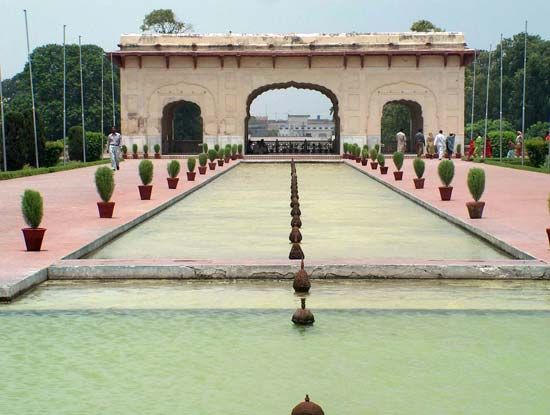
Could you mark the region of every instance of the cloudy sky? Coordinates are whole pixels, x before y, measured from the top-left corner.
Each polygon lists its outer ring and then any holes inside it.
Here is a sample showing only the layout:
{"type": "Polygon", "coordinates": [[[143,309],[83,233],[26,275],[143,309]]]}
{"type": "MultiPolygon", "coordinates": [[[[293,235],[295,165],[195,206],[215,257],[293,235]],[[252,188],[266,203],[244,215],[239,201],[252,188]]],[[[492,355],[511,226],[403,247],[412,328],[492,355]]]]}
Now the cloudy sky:
{"type": "MultiPolygon", "coordinates": [[[[529,31],[550,40],[550,1],[546,0],[375,0],[199,0],[86,0],[0,0],[0,61],[4,77],[10,77],[22,70],[26,57],[25,31],[23,9],[27,9],[29,13],[31,47],[51,43],[62,43],[62,24],[68,24],[68,42],[77,42],[79,34],[83,36],[83,42],[97,44],[107,50],[115,50],[120,34],[138,32],[144,15],[155,8],[172,8],[180,19],[192,23],[197,33],[221,33],[231,31],[236,33],[327,32],[345,32],[406,31],[414,20],[427,19],[448,30],[464,32],[470,47],[487,49],[490,43],[497,43],[501,32],[508,37],[523,30],[524,20],[529,20],[529,31]]],[[[312,114],[326,115],[329,106],[327,101],[319,98],[314,94],[287,93],[285,100],[273,92],[270,97],[258,98],[254,109],[261,114],[267,110],[270,115],[303,112],[304,108],[312,114]]]]}

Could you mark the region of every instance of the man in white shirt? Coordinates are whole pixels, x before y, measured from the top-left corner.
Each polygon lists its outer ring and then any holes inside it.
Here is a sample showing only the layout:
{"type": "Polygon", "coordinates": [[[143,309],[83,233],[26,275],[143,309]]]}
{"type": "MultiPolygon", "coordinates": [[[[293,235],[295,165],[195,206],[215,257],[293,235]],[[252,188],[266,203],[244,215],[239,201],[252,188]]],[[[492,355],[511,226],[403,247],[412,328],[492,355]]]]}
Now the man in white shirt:
{"type": "Polygon", "coordinates": [[[121,141],[121,135],[117,132],[116,127],[112,127],[111,132],[108,137],[109,150],[111,162],[112,170],[119,170],[119,156],[121,141]]]}
{"type": "Polygon", "coordinates": [[[434,142],[435,147],[438,154],[438,159],[441,161],[444,155],[446,144],[446,140],[442,130],[440,130],[438,134],[436,136],[434,142]]]}
{"type": "Polygon", "coordinates": [[[401,130],[396,134],[397,146],[397,151],[404,153],[405,153],[406,149],[406,136],[401,130]]]}

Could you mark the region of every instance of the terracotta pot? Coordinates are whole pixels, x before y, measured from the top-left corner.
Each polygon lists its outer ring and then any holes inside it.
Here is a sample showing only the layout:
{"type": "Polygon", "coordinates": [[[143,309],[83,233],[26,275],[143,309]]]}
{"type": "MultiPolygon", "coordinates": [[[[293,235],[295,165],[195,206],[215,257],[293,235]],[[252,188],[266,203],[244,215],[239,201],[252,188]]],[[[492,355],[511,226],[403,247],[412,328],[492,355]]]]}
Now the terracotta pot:
{"type": "Polygon", "coordinates": [[[201,175],[205,175],[207,170],[207,166],[198,166],[199,174],[201,175]]]}
{"type": "Polygon", "coordinates": [[[155,159],[160,159],[161,157],[160,153],[155,153],[154,156],[155,159]]]}
{"type": "Polygon", "coordinates": [[[237,154],[232,154],[231,156],[231,160],[236,160],[237,158],[237,154]]]}
{"type": "Polygon", "coordinates": [[[377,162],[373,162],[371,161],[370,163],[371,169],[376,170],[378,166],[378,163],[377,162]]]}
{"type": "Polygon", "coordinates": [[[177,177],[173,178],[169,177],[167,178],[168,188],[171,189],[176,189],[177,187],[178,181],[179,183],[179,178],[177,177]]]}
{"type": "Polygon", "coordinates": [[[222,167],[224,164],[224,160],[222,159],[218,159],[217,162],[219,167],[222,167]]]}
{"type": "Polygon", "coordinates": [[[368,162],[368,160],[361,160],[362,167],[363,166],[367,166],[368,162]]]}
{"type": "Polygon", "coordinates": [[[469,213],[470,219],[478,219],[482,218],[483,210],[486,202],[480,201],[477,202],[473,201],[471,202],[467,202],[466,205],[469,213]]]}
{"type": "Polygon", "coordinates": [[[127,159],[128,157],[128,155],[127,154],[123,154],[123,159],[127,159]]]}
{"type": "Polygon", "coordinates": [[[224,161],[225,163],[229,163],[231,159],[229,156],[226,156],[224,159],[224,161]]]}
{"type": "Polygon", "coordinates": [[[415,188],[418,189],[423,189],[424,187],[425,178],[415,178],[413,179],[415,186],[415,188]]]}
{"type": "Polygon", "coordinates": [[[238,154],[238,157],[236,158],[240,159],[244,159],[244,155],[242,154],[238,154]]]}
{"type": "Polygon", "coordinates": [[[189,172],[188,170],[187,175],[187,180],[189,181],[193,181],[195,180],[196,172],[189,172]]]}
{"type": "Polygon", "coordinates": [[[149,158],[148,153],[144,153],[143,156],[144,159],[148,159],[149,158]]]}
{"type": "Polygon", "coordinates": [[[134,159],[138,159],[138,154],[132,154],[132,158],[134,159]]]}
{"type": "Polygon", "coordinates": [[[22,230],[27,250],[28,251],[40,251],[44,235],[47,229],[43,228],[23,228],[22,230]]]}
{"type": "Polygon", "coordinates": [[[99,217],[102,218],[112,218],[115,204],[115,202],[97,202],[97,205],[99,213],[99,217]]]}
{"type": "Polygon", "coordinates": [[[357,162],[355,163],[361,163],[361,158],[360,157],[356,157],[355,161],[357,162]]]}
{"type": "Polygon", "coordinates": [[[461,153],[456,153],[455,156],[456,159],[461,159],[462,155],[461,153]]]}
{"type": "Polygon", "coordinates": [[[142,200],[150,200],[152,191],[152,185],[139,185],[138,187],[141,199],[142,200]]]}
{"type": "Polygon", "coordinates": [[[381,174],[386,175],[388,171],[388,166],[380,166],[380,170],[381,174]]]}
{"type": "Polygon", "coordinates": [[[446,186],[439,187],[439,189],[442,202],[443,201],[449,201],[451,198],[453,188],[452,186],[446,187],[448,186],[446,186]]]}
{"type": "Polygon", "coordinates": [[[403,171],[395,171],[393,172],[394,176],[394,179],[397,181],[401,181],[403,176],[403,171]]]}
{"type": "Polygon", "coordinates": [[[215,170],[216,167],[216,163],[214,162],[210,162],[209,161],[208,166],[210,170],[215,170]]]}

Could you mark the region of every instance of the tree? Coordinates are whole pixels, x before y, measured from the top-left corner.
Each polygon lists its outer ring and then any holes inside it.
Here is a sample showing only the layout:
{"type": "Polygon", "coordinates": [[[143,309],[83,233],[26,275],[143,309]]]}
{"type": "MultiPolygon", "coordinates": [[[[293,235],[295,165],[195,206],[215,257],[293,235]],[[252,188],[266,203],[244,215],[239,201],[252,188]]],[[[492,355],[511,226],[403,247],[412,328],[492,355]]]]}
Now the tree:
{"type": "MultiPolygon", "coordinates": [[[[6,130],[6,154],[8,170],[18,170],[22,168],[26,165],[35,166],[36,161],[32,110],[28,109],[20,112],[10,110],[5,114],[6,130]]],[[[40,165],[43,165],[44,155],[44,142],[43,125],[40,117],[37,117],[37,139],[39,160],[40,165]]]]}
{"type": "Polygon", "coordinates": [[[441,32],[445,30],[436,26],[431,22],[427,20],[419,20],[414,22],[411,26],[410,30],[414,32],[441,32]]]}
{"type": "MultiPolygon", "coordinates": [[[[37,112],[43,121],[45,136],[49,140],[62,138],[63,132],[63,51],[61,45],[51,44],[35,48],[31,54],[36,106],[37,112]]],[[[82,45],[82,52],[85,105],[85,111],[86,131],[101,131],[101,67],[103,63],[104,79],[104,127],[107,132],[111,128],[112,119],[111,80],[111,69],[110,62],[105,58],[103,49],[95,45],[82,45]]],[[[71,126],[81,124],[81,111],[79,57],[78,45],[66,45],[67,69],[67,129],[71,126]]],[[[23,71],[17,74],[13,78],[3,81],[6,111],[24,112],[31,108],[31,102],[29,81],[28,64],[23,71]]],[[[119,90],[119,70],[115,66],[114,75],[115,92],[119,90]]],[[[116,120],[120,112],[119,103],[116,99],[115,106],[116,120]]]]}
{"type": "Polygon", "coordinates": [[[192,28],[192,25],[177,20],[173,10],[169,9],[156,9],[146,15],[140,28],[143,31],[150,31],[165,34],[173,34],[189,32],[192,28]]]}

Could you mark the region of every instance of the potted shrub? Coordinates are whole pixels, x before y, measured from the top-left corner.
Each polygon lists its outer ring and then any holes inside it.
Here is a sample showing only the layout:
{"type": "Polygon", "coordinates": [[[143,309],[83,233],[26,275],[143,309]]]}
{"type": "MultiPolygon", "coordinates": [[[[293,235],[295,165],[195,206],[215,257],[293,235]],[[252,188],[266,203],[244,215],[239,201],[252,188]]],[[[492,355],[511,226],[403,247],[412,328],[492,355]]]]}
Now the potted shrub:
{"type": "Polygon", "coordinates": [[[138,159],[138,146],[137,144],[133,144],[132,147],[132,155],[133,159],[138,159]]]}
{"type": "Polygon", "coordinates": [[[195,173],[196,159],[193,157],[189,157],[187,160],[187,166],[188,170],[187,173],[187,177],[188,181],[194,181],[195,179],[196,171],[195,173]]]}
{"type": "Polygon", "coordinates": [[[451,198],[453,187],[450,185],[453,179],[454,175],[454,165],[452,160],[444,160],[439,163],[438,168],[438,174],[440,179],[444,186],[439,187],[442,202],[443,201],[449,201],[451,198]]]}
{"type": "Polygon", "coordinates": [[[207,166],[207,161],[208,159],[206,154],[205,153],[201,153],[198,157],[199,161],[199,165],[198,170],[199,170],[199,174],[202,175],[206,174],[207,166]]]}
{"type": "Polygon", "coordinates": [[[388,170],[388,166],[385,165],[385,156],[381,153],[379,153],[377,157],[377,160],[380,167],[380,170],[381,174],[386,175],[388,170]]]}
{"type": "Polygon", "coordinates": [[[368,162],[369,155],[368,148],[363,148],[362,152],[362,156],[361,161],[362,166],[367,166],[368,162]]]}
{"type": "Polygon", "coordinates": [[[171,160],[167,165],[167,172],[169,177],[167,178],[168,188],[171,189],[176,189],[178,184],[179,178],[177,177],[180,171],[181,167],[179,161],[175,160],[171,160]]]}
{"type": "Polygon", "coordinates": [[[416,189],[423,189],[425,180],[423,177],[423,175],[425,171],[425,162],[419,157],[418,157],[413,160],[413,166],[415,173],[417,177],[413,179],[415,186],[416,189]]]}
{"type": "Polygon", "coordinates": [[[141,200],[150,200],[152,191],[152,187],[151,183],[153,178],[153,163],[149,160],[142,160],[139,165],[138,169],[140,178],[143,184],[138,186],[139,191],[141,200]]]}
{"type": "Polygon", "coordinates": [[[231,147],[231,158],[232,160],[236,160],[237,158],[237,153],[238,149],[237,144],[233,144],[231,147]]]}
{"type": "Polygon", "coordinates": [[[377,159],[378,153],[378,152],[375,147],[372,150],[371,148],[370,155],[371,162],[370,164],[372,169],[375,170],[377,169],[378,165],[377,159]]]}
{"type": "Polygon", "coordinates": [[[243,153],[243,144],[241,143],[239,143],[237,147],[238,154],[238,158],[241,159],[243,159],[244,158],[243,153]]]}
{"type": "Polygon", "coordinates": [[[208,153],[208,158],[210,162],[208,164],[210,170],[215,170],[216,165],[215,160],[217,156],[217,154],[215,150],[213,149],[209,149],[207,155],[208,153]]]}
{"type": "Polygon", "coordinates": [[[402,180],[403,174],[401,170],[403,165],[404,158],[404,154],[401,152],[395,152],[392,157],[393,159],[394,164],[397,170],[393,172],[395,181],[399,181],[402,180]]]}
{"type": "Polygon", "coordinates": [[[218,152],[219,152],[220,149],[220,145],[219,144],[215,144],[214,147],[215,151],[218,152]]]}
{"type": "Polygon", "coordinates": [[[40,251],[44,235],[47,229],[39,227],[43,216],[43,199],[40,193],[34,190],[26,189],[23,194],[21,205],[22,213],[25,221],[28,227],[22,229],[27,250],[28,251],[40,251]]]}
{"type": "Polygon", "coordinates": [[[475,201],[471,202],[467,202],[466,205],[471,219],[480,219],[482,216],[485,202],[481,201],[480,200],[485,188],[485,173],[483,169],[479,168],[471,168],[468,173],[467,179],[467,183],[470,193],[475,201]]]}
{"type": "Polygon", "coordinates": [[[225,163],[229,163],[231,159],[231,145],[229,144],[227,144],[224,149],[224,161],[225,163]]]}
{"type": "Polygon", "coordinates": [[[202,143],[202,152],[206,154],[207,154],[208,150],[208,146],[207,143],[202,143]]]}
{"type": "Polygon", "coordinates": [[[349,158],[348,154],[349,150],[349,144],[346,142],[344,142],[343,145],[343,153],[342,157],[343,159],[347,159],[349,158]]]}
{"type": "Polygon", "coordinates": [[[355,159],[356,163],[361,163],[361,149],[357,144],[355,147],[355,159]]]}
{"type": "Polygon", "coordinates": [[[121,148],[122,153],[123,157],[123,159],[127,159],[128,158],[127,151],[128,153],[128,149],[126,145],[122,145],[121,148]]]}
{"type": "Polygon", "coordinates": [[[462,155],[462,146],[461,144],[457,144],[455,156],[455,158],[460,159],[461,159],[462,155]]]}
{"type": "Polygon", "coordinates": [[[97,191],[102,201],[96,203],[98,208],[100,218],[112,218],[115,203],[110,201],[115,187],[113,171],[107,166],[97,168],[95,175],[95,182],[97,191]]]}
{"type": "Polygon", "coordinates": [[[220,149],[217,153],[217,162],[219,167],[222,167],[224,164],[224,159],[225,153],[224,149],[220,149]]]}
{"type": "Polygon", "coordinates": [[[143,147],[143,157],[144,159],[148,159],[148,146],[146,143],[143,147]]]}
{"type": "Polygon", "coordinates": [[[159,145],[158,143],[154,145],[154,157],[155,159],[159,159],[161,158],[160,153],[160,143],[159,145]]]}

